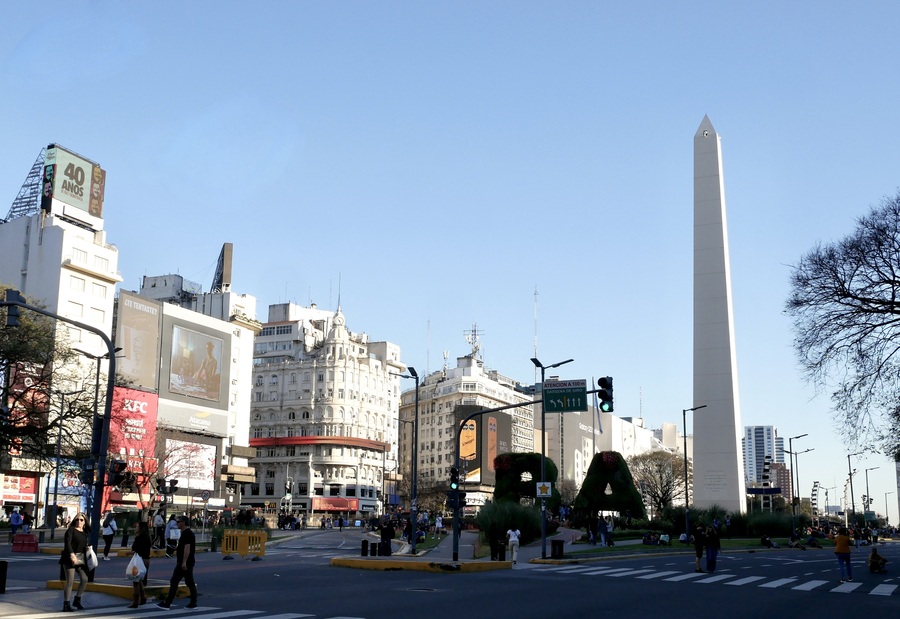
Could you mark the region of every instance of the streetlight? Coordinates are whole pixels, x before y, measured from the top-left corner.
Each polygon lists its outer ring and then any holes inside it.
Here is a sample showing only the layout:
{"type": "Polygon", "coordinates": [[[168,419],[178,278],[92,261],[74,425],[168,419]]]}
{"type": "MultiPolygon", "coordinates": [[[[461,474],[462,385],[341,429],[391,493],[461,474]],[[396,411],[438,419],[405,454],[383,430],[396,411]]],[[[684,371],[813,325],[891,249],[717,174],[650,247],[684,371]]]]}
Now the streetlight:
{"type": "Polygon", "coordinates": [[[702,409],[707,407],[706,404],[687,409],[683,409],[683,440],[684,462],[685,490],[685,529],[686,539],[690,540],[689,509],[689,495],[688,472],[687,440],[686,425],[686,413],[702,409]]]}
{"type": "Polygon", "coordinates": [[[82,393],[83,389],[69,392],[60,392],[61,401],[58,422],[58,436],[56,448],[56,462],[53,507],[53,516],[51,522],[50,540],[55,539],[55,531],[59,508],[58,507],[58,491],[61,451],[61,444],[62,430],[65,402],[65,397],[82,393]]]}
{"type": "MultiPolygon", "coordinates": [[[[541,430],[542,434],[541,439],[541,482],[543,485],[546,481],[546,443],[545,420],[545,406],[543,400],[543,395],[546,370],[555,368],[574,361],[574,359],[569,359],[550,365],[545,366],[536,358],[530,358],[533,364],[540,369],[541,375],[541,430]]],[[[542,559],[547,559],[546,546],[546,501],[545,497],[541,497],[541,526],[542,548],[542,559]]]]}
{"type": "Polygon", "coordinates": [[[881,468],[876,466],[877,467],[865,468],[866,486],[866,498],[864,506],[864,520],[865,518],[865,512],[867,511],[868,507],[872,502],[871,496],[869,493],[868,471],[875,470],[881,468]]]}
{"type": "Polygon", "coordinates": [[[848,460],[848,468],[850,488],[851,508],[851,512],[854,516],[854,526],[856,525],[855,518],[855,500],[853,496],[854,492],[852,479],[854,471],[852,469],[851,461],[851,457],[861,455],[865,452],[855,452],[857,453],[848,454],[847,458],[848,460]]]}
{"type": "MultiPolygon", "coordinates": [[[[796,531],[796,507],[794,494],[793,490],[791,494],[792,508],[792,535],[794,535],[796,531]]],[[[808,436],[808,433],[807,433],[789,438],[789,450],[782,450],[783,452],[788,453],[793,457],[794,453],[792,445],[792,440],[799,439],[808,436]]]]}
{"type": "Polygon", "coordinates": [[[419,410],[419,377],[413,366],[408,366],[407,369],[408,374],[393,374],[402,378],[411,378],[415,380],[415,414],[413,424],[413,441],[411,474],[412,478],[411,501],[411,508],[410,512],[411,526],[412,533],[410,543],[412,555],[416,555],[416,542],[418,530],[417,515],[418,517],[417,500],[417,472],[418,450],[418,432],[419,410]]]}
{"type": "Polygon", "coordinates": [[[894,494],[894,491],[890,491],[885,493],[885,523],[886,525],[889,521],[889,506],[887,500],[887,496],[890,494],[894,494]]]}

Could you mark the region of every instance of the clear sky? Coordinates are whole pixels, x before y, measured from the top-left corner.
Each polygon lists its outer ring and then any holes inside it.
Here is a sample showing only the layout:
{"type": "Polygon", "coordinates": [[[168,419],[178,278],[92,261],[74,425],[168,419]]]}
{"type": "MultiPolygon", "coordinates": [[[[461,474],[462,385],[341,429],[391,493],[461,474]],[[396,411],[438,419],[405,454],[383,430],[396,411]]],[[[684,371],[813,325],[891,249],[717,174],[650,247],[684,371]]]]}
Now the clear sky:
{"type": "MultiPolygon", "coordinates": [[[[847,454],[826,395],[818,395],[798,374],[789,321],[783,312],[790,268],[807,249],[850,233],[857,218],[900,186],[900,81],[898,76],[900,5],[894,2],[463,2],[108,2],[47,0],[4,3],[0,34],[0,210],[7,211],[41,148],[53,141],[98,162],[108,171],[104,214],[110,242],[118,246],[125,289],[137,290],[142,276],[177,272],[209,288],[221,243],[234,242],[234,290],[256,296],[264,322],[268,304],[289,301],[334,309],[339,298],[350,329],[401,345],[404,361],[422,373],[469,352],[463,333],[477,322],[487,365],[526,384],[534,380],[533,353],[548,364],[572,357],[561,378],[615,377],[616,414],[644,418],[649,427],[677,421],[692,402],[693,136],[706,113],[722,137],[743,424],[775,425],[784,438],[809,432],[794,447],[816,449],[800,457],[801,494],[808,496],[814,479],[841,496],[847,475],[847,454]]],[[[892,523],[898,522],[896,474],[888,457],[873,454],[854,458],[853,467],[867,468],[876,510],[883,513],[887,491],[892,523]]],[[[862,473],[854,478],[857,506],[866,487],[862,473]]]]}

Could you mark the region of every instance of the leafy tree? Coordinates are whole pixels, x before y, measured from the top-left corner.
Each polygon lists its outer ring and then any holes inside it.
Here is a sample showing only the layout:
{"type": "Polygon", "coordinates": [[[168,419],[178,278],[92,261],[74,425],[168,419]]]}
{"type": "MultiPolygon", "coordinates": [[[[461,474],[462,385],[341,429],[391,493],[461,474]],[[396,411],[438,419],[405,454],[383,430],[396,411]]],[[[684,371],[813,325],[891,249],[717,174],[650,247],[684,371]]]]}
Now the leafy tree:
{"type": "Polygon", "coordinates": [[[632,518],[643,518],[645,514],[644,506],[626,462],[619,452],[607,451],[595,454],[574,505],[576,516],[581,521],[592,519],[601,511],[615,511],[621,514],[630,513],[632,518]]]}
{"type": "Polygon", "coordinates": [[[844,427],[844,433],[850,445],[874,441],[887,453],[900,453],[900,436],[894,430],[900,418],[900,194],[886,200],[859,219],[853,232],[837,242],[819,245],[802,257],[791,273],[791,290],[785,310],[792,317],[795,334],[794,346],[805,375],[819,390],[830,390],[834,414],[844,427]]]}
{"type": "Polygon", "coordinates": [[[665,508],[671,506],[674,500],[683,498],[685,489],[684,466],[682,457],[677,454],[659,450],[644,453],[630,457],[627,462],[637,487],[650,503],[653,512],[659,513],[665,508]]]}

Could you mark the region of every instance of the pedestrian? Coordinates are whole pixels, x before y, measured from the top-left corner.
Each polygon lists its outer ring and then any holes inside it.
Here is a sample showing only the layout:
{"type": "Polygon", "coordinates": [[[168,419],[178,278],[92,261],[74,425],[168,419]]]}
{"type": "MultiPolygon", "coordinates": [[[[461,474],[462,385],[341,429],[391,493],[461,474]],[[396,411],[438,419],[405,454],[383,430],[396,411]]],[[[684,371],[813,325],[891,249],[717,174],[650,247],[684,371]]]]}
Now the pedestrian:
{"type": "Polygon", "coordinates": [[[517,564],[517,554],[519,546],[520,531],[515,528],[510,528],[507,532],[507,538],[510,551],[510,557],[513,564],[517,564]]]}
{"type": "Polygon", "coordinates": [[[443,518],[441,514],[438,514],[435,518],[435,525],[434,534],[433,538],[438,536],[442,533],[443,529],[443,518]]]}
{"type": "Polygon", "coordinates": [[[391,540],[393,540],[395,536],[395,530],[393,525],[389,518],[385,515],[380,527],[380,535],[381,543],[380,554],[383,556],[390,556],[392,551],[392,544],[391,540]]]}
{"type": "Polygon", "coordinates": [[[15,507],[9,517],[11,531],[9,539],[9,542],[12,543],[14,537],[23,523],[23,517],[19,512],[19,508],[15,507]]]}
{"type": "Polygon", "coordinates": [[[198,608],[197,599],[198,595],[193,573],[195,562],[196,538],[190,527],[190,519],[184,514],[175,519],[180,533],[176,550],[176,563],[170,583],[170,587],[165,600],[156,606],[162,609],[169,610],[177,592],[178,586],[183,578],[190,592],[190,601],[184,608],[193,609],[198,608]]]}
{"type": "Polygon", "coordinates": [[[488,540],[491,556],[491,560],[495,561],[500,559],[500,553],[501,531],[496,522],[491,522],[488,528],[488,540]]]}
{"type": "Polygon", "coordinates": [[[705,530],[703,524],[698,522],[692,535],[692,541],[694,545],[696,558],[695,561],[695,572],[703,573],[704,571],[701,566],[701,560],[703,556],[705,544],[705,530]]]}
{"type": "Polygon", "coordinates": [[[887,561],[884,557],[880,555],[875,547],[873,547],[867,562],[868,567],[870,572],[875,573],[886,573],[885,564],[886,566],[887,561]]]}
{"type": "Polygon", "coordinates": [[[178,542],[180,535],[180,531],[177,525],[176,515],[172,514],[165,528],[166,550],[166,557],[172,557],[178,542]]]}
{"type": "Polygon", "coordinates": [[[719,533],[717,527],[711,526],[706,529],[705,533],[706,537],[705,540],[706,556],[707,570],[710,573],[714,573],[716,568],[718,553],[721,547],[719,533]]]}
{"type": "Polygon", "coordinates": [[[154,535],[154,547],[158,549],[165,547],[165,525],[166,523],[162,511],[158,510],[153,519],[154,535]]]}
{"type": "Polygon", "coordinates": [[[612,547],[610,546],[614,546],[613,534],[615,525],[615,521],[612,515],[607,516],[605,521],[607,526],[606,545],[612,547]]]}
{"type": "Polygon", "coordinates": [[[149,526],[146,521],[140,520],[135,525],[135,538],[131,548],[135,555],[139,556],[142,560],[146,570],[143,579],[133,582],[133,595],[132,604],[127,608],[138,608],[138,606],[146,604],[147,600],[144,586],[146,585],[151,553],[152,543],[149,526]]]}
{"type": "Polygon", "coordinates": [[[22,515],[23,525],[22,529],[25,534],[29,534],[34,521],[31,515],[27,511],[22,515]]]}
{"type": "Polygon", "coordinates": [[[844,526],[839,531],[838,535],[834,539],[834,553],[837,558],[840,572],[841,582],[852,581],[852,570],[850,556],[851,549],[848,531],[844,526]],[[846,579],[845,576],[845,568],[846,570],[846,579]]]}
{"type": "Polygon", "coordinates": [[[601,517],[598,522],[599,532],[601,547],[607,546],[608,529],[608,525],[606,520],[601,517]]]}
{"type": "Polygon", "coordinates": [[[63,612],[71,612],[84,609],[81,603],[82,597],[88,582],[88,577],[86,561],[86,552],[89,547],[87,533],[87,525],[86,516],[79,512],[71,522],[64,535],[62,551],[59,562],[66,574],[66,583],[64,589],[64,597],[63,612]],[[79,576],[79,587],[72,603],[70,603],[74,581],[76,571],[79,576]]]}
{"type": "Polygon", "coordinates": [[[117,525],[112,511],[107,513],[107,514],[102,524],[102,535],[104,542],[103,560],[109,561],[109,554],[114,537],[117,530],[117,525]]]}

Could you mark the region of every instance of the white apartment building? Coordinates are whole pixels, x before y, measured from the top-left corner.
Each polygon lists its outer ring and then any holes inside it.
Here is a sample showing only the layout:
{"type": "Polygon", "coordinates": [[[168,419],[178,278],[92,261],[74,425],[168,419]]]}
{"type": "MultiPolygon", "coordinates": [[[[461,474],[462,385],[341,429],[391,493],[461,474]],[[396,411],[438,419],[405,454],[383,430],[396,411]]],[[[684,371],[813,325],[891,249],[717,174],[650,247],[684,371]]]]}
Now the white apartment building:
{"type": "Polygon", "coordinates": [[[366,334],[352,332],[347,328],[342,310],[329,311],[287,303],[269,306],[268,319],[255,339],[250,444],[257,452],[251,464],[256,470],[257,483],[245,485],[244,504],[275,506],[286,511],[320,515],[360,515],[380,513],[396,502],[395,482],[398,463],[398,412],[400,397],[400,376],[407,368],[400,360],[400,347],[386,341],[372,342],[366,334]]]}
{"type": "MultiPolygon", "coordinates": [[[[97,164],[50,145],[35,162],[29,178],[42,184],[34,199],[17,200],[6,219],[0,221],[0,245],[3,249],[3,258],[0,262],[0,282],[43,304],[48,311],[111,334],[116,285],[123,280],[118,272],[118,249],[108,242],[103,228],[102,205],[105,174],[97,164]],[[67,181],[63,192],[63,169],[67,169],[73,180],[67,181]],[[62,166],[54,179],[58,165],[62,166]]],[[[7,511],[17,506],[35,515],[37,523],[42,521],[38,504],[44,500],[47,485],[46,470],[40,473],[40,463],[13,457],[11,469],[0,475],[0,500],[7,511]]],[[[109,352],[101,339],[92,333],[59,321],[57,335],[73,348],[98,356],[109,352]]],[[[78,510],[81,497],[79,493],[60,493],[59,500],[60,510],[78,510]]],[[[83,376],[92,376],[96,361],[83,357],[83,367],[76,372],[83,376]]],[[[73,385],[48,387],[56,392],[68,391],[73,385]]],[[[105,360],[100,371],[106,375],[105,360]]],[[[20,196],[28,195],[24,185],[20,196]]]]}
{"type": "Polygon", "coordinates": [[[745,426],[742,440],[743,458],[745,470],[745,481],[748,485],[761,483],[764,458],[770,455],[772,463],[785,463],[784,444],[784,439],[777,436],[777,429],[773,426],[745,426]]]}
{"type": "MultiPolygon", "coordinates": [[[[494,414],[491,419],[477,418],[468,425],[469,441],[464,435],[461,456],[461,478],[467,482],[468,506],[478,506],[491,497],[494,481],[492,451],[522,453],[535,451],[533,395],[516,381],[484,366],[477,342],[472,338],[473,345],[471,354],[457,358],[456,368],[445,367],[424,377],[419,385],[418,454],[418,482],[420,489],[448,484],[450,469],[455,461],[458,425],[466,415],[456,412],[459,406],[477,406],[489,409],[514,404],[521,406],[494,414]]],[[[416,393],[413,388],[403,391],[400,404],[401,434],[401,471],[405,477],[411,476],[416,393]]]]}

